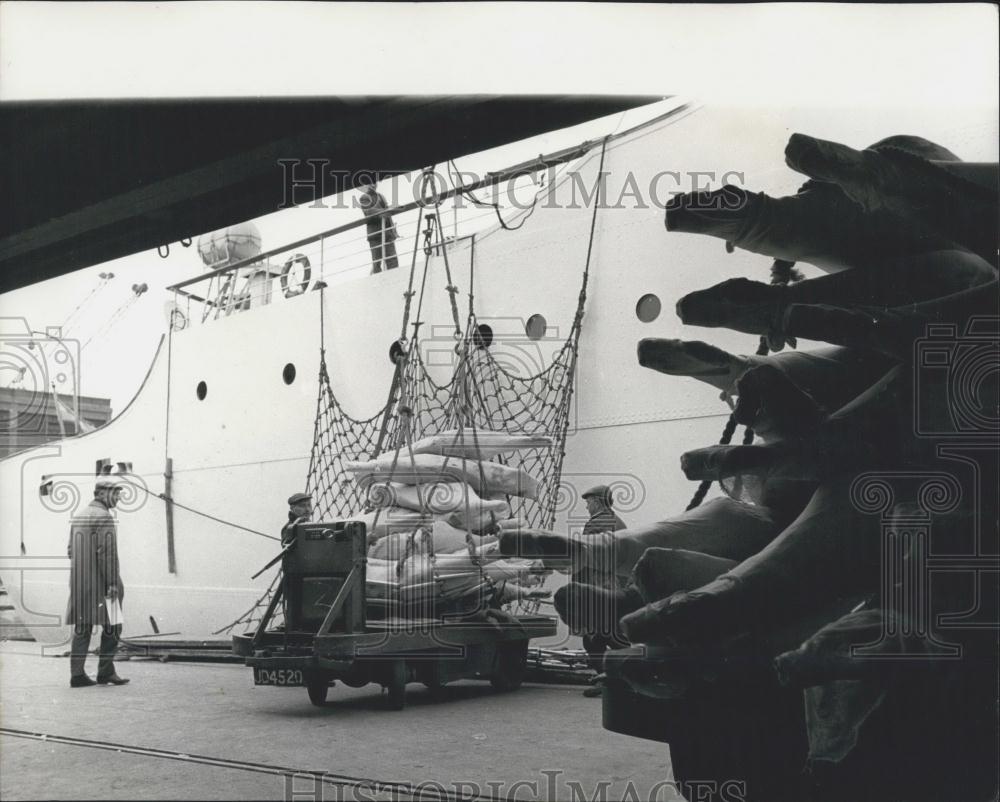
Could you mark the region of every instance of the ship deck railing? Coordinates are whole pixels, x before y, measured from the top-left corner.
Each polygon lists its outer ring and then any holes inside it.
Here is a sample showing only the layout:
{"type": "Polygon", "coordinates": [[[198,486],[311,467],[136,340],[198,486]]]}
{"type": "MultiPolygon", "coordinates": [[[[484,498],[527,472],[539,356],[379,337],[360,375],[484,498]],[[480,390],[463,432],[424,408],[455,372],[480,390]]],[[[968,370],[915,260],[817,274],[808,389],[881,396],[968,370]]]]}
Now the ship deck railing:
{"type": "Polygon", "coordinates": [[[442,246],[450,250],[469,245],[479,233],[498,227],[498,216],[508,222],[531,209],[530,199],[543,190],[537,182],[539,173],[585,155],[595,143],[589,142],[533,159],[465,185],[438,190],[433,203],[420,199],[394,205],[379,214],[365,217],[359,208],[357,219],[243,260],[224,264],[167,288],[176,294],[171,325],[176,330],[228,316],[300,294],[302,269],[308,265],[311,276],[308,291],[321,281],[327,286],[372,275],[374,259],[368,236],[368,225],[382,218],[390,218],[397,234],[393,244],[399,269],[409,271],[413,262],[415,247],[418,270],[424,263],[428,215],[435,215],[435,228],[429,241],[432,256],[439,256],[442,246]],[[283,286],[281,277],[286,271],[290,274],[283,286]]]}

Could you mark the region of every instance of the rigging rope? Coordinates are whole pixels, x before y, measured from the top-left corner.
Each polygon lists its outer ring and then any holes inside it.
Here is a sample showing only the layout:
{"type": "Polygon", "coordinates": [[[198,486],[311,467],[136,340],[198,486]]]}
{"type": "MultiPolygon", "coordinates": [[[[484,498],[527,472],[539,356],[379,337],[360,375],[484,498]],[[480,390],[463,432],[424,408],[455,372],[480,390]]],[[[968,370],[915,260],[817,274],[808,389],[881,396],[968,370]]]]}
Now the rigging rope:
{"type": "Polygon", "coordinates": [[[483,201],[474,195],[473,191],[461,189],[456,183],[452,175],[452,167],[459,176],[462,176],[453,159],[449,159],[448,165],[449,177],[458,194],[472,201],[475,206],[482,208],[492,208],[502,229],[509,231],[519,230],[531,216],[535,209],[541,189],[544,189],[544,179],[543,185],[533,198],[531,205],[519,224],[515,226],[509,225],[502,217],[499,203],[483,201]]]}
{"type": "Polygon", "coordinates": [[[60,328],[62,329],[63,337],[67,336],[69,331],[76,322],[75,318],[86,304],[92,300],[96,294],[105,288],[114,276],[114,273],[100,272],[98,282],[67,316],[60,328]]]}
{"type": "Polygon", "coordinates": [[[99,328],[94,331],[81,346],[81,352],[96,338],[102,336],[110,331],[118,321],[124,317],[124,316],[148,288],[146,284],[137,284],[132,286],[132,295],[125,301],[109,316],[105,320],[103,324],[99,324],[99,328]]]}
{"type": "Polygon", "coordinates": [[[142,491],[148,495],[155,497],[191,513],[224,525],[263,537],[274,540],[280,540],[280,538],[236,523],[225,519],[220,518],[185,505],[179,502],[163,493],[158,493],[149,489],[143,485],[128,481],[127,479],[122,479],[121,482],[142,491]]]}
{"type": "MultiPolygon", "coordinates": [[[[782,286],[804,279],[803,273],[793,268],[795,263],[785,260],[775,259],[771,269],[771,284],[782,286]]],[[[684,511],[689,511],[699,506],[703,501],[712,485],[714,480],[708,479],[700,482],[694,494],[684,511]]],[[[719,441],[719,445],[730,445],[737,426],[735,414],[731,413],[725,425],[722,436],[719,441]]],[[[761,335],[755,352],[755,356],[767,356],[770,351],[767,335],[761,335]]],[[[752,445],[756,436],[751,426],[746,426],[742,442],[743,445],[752,445]]]]}

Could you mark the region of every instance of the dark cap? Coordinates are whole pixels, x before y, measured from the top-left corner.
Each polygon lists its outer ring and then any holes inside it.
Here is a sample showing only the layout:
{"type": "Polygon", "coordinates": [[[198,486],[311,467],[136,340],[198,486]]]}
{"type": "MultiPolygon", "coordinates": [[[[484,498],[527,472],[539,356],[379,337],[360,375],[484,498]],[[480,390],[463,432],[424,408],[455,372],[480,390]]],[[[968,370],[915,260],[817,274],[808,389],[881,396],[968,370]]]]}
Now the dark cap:
{"type": "Polygon", "coordinates": [[[301,503],[307,501],[311,501],[311,495],[304,493],[295,493],[288,498],[288,505],[293,506],[301,503]]]}
{"type": "Polygon", "coordinates": [[[96,481],[94,488],[95,493],[101,490],[107,489],[108,490],[121,487],[118,483],[111,479],[105,478],[101,478],[96,481]]]}
{"type": "Polygon", "coordinates": [[[612,504],[612,498],[610,488],[606,485],[597,485],[584,492],[582,496],[585,499],[591,497],[597,497],[605,504],[610,507],[612,504]]]}

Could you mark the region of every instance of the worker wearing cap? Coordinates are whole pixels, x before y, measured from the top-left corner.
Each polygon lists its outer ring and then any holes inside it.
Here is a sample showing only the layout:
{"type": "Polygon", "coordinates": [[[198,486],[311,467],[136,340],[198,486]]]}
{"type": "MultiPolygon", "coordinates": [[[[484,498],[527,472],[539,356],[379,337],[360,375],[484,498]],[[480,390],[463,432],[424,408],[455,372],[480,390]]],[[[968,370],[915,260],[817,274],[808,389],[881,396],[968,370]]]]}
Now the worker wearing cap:
{"type": "MultiPolygon", "coordinates": [[[[583,530],[583,536],[595,536],[602,533],[618,531],[626,528],[626,523],[614,512],[611,490],[607,485],[597,485],[587,490],[583,495],[590,517],[583,530]]],[[[591,566],[576,572],[572,576],[572,582],[604,588],[612,593],[624,590],[623,581],[619,579],[611,566],[607,566],[605,571],[591,566]]],[[[600,670],[603,654],[614,642],[610,631],[596,631],[582,634],[583,645],[593,666],[600,670]]],[[[599,696],[601,692],[600,686],[592,686],[584,691],[585,696],[599,696]]],[[[609,615],[614,615],[614,611],[609,611],[609,615]]]]}
{"type": "Polygon", "coordinates": [[[281,531],[281,543],[286,543],[292,538],[294,525],[310,521],[312,513],[312,503],[311,496],[306,493],[296,493],[289,497],[287,502],[289,506],[288,521],[281,531]]]}
{"type": "Polygon", "coordinates": [[[94,498],[89,505],[72,519],[68,550],[70,562],[70,593],[65,622],[74,627],[70,657],[71,687],[76,688],[100,684],[123,685],[130,681],[117,676],[113,661],[122,628],[121,622],[110,623],[108,605],[122,602],[124,587],[121,579],[117,543],[117,526],[112,512],[119,500],[121,488],[109,479],[99,479],[94,487],[94,498]],[[102,627],[97,678],[92,680],[85,672],[85,663],[94,625],[102,627]]]}
{"type": "Polygon", "coordinates": [[[626,528],[626,524],[612,509],[613,502],[610,488],[605,485],[598,485],[586,491],[583,496],[590,518],[584,528],[583,535],[590,535],[608,531],[617,531],[626,528]]]}
{"type": "MultiPolygon", "coordinates": [[[[583,537],[593,536],[625,529],[627,524],[612,510],[613,499],[610,489],[607,485],[598,485],[586,491],[583,495],[590,517],[582,532],[583,537]]],[[[614,589],[621,585],[613,566],[599,566],[591,565],[572,574],[572,581],[614,589]]]]}

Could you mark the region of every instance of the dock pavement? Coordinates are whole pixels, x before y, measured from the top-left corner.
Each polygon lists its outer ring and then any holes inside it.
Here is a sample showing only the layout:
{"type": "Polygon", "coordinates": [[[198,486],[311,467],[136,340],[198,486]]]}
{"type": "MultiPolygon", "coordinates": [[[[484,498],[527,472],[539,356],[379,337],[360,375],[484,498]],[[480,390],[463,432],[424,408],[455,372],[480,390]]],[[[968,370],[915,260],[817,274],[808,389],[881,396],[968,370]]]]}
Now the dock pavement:
{"type": "MultiPolygon", "coordinates": [[[[487,682],[463,681],[447,686],[438,697],[418,683],[409,684],[405,710],[386,711],[378,684],[356,689],[337,683],[323,708],[311,706],[304,688],[254,687],[250,669],[235,664],[189,663],[134,659],[118,664],[119,673],[132,679],[129,685],[70,689],[68,658],[45,653],[35,642],[0,642],[0,799],[90,799],[440,800],[444,799],[519,800],[678,800],[669,765],[668,749],[664,745],[612,733],[601,728],[601,700],[582,697],[580,687],[527,684],[513,693],[496,693],[487,682]]],[[[89,657],[87,668],[93,674],[97,658],[89,657]]]]}

